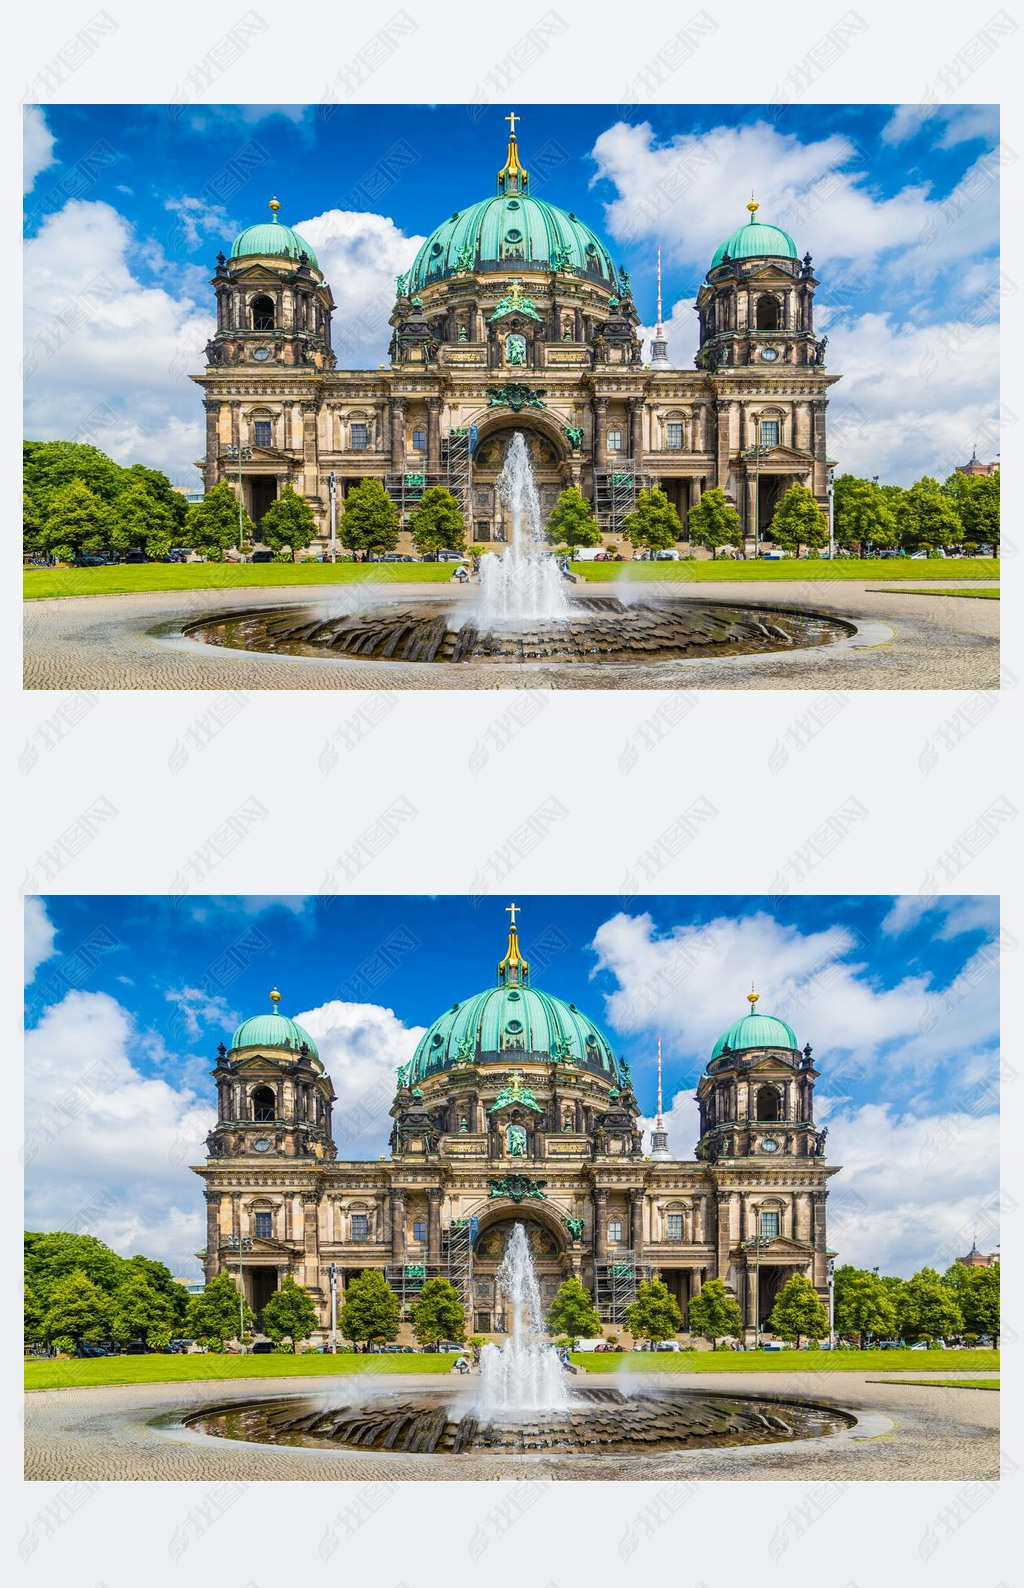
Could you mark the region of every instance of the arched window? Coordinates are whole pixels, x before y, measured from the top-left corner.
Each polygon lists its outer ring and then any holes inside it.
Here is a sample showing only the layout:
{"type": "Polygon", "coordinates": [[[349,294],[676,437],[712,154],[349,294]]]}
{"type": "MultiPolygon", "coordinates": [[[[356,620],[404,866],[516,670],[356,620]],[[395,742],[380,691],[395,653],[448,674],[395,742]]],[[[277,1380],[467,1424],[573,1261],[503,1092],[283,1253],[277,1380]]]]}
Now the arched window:
{"type": "Polygon", "coordinates": [[[275,307],[272,299],[267,296],[259,296],[252,300],[251,311],[253,329],[260,331],[269,331],[274,329],[275,323],[275,307]]]}
{"type": "Polygon", "coordinates": [[[780,1119],[780,1101],[778,1093],[772,1086],[762,1086],[757,1093],[756,1106],[756,1119],[767,1121],[774,1121],[780,1119]]]}
{"type": "Polygon", "coordinates": [[[756,307],[756,328],[763,330],[774,330],[780,328],[780,307],[777,299],[765,294],[758,299],[756,307]]]}
{"type": "Polygon", "coordinates": [[[269,1122],[274,1120],[276,1116],[276,1101],[274,1092],[268,1087],[263,1086],[255,1088],[251,1095],[251,1101],[254,1120],[258,1122],[269,1122]]]}

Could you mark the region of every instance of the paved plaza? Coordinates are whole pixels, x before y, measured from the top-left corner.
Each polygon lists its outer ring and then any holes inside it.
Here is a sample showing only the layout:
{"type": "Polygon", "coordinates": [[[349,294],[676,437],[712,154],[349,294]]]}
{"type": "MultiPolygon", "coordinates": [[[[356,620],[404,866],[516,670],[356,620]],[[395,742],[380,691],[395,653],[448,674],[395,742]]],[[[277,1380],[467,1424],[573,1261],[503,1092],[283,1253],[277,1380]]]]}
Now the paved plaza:
{"type": "MultiPolygon", "coordinates": [[[[856,1413],[859,1425],[837,1437],[787,1444],[626,1457],[564,1457],[537,1455],[408,1456],[253,1445],[205,1438],[177,1425],[177,1414],[219,1404],[315,1395],[329,1405],[365,1400],[373,1393],[439,1392],[447,1383],[432,1374],[388,1379],[340,1378],[326,1387],[324,1378],[175,1383],[42,1391],[26,1396],[26,1479],[55,1481],[152,1480],[199,1481],[520,1478],[615,1480],[712,1478],[730,1480],[993,1480],[999,1476],[998,1395],[990,1390],[950,1389],[879,1382],[880,1374],[786,1372],[697,1374],[644,1374],[638,1381],[645,1390],[693,1388],[701,1392],[805,1398],[856,1413]]],[[[471,1395],[472,1381],[451,1385],[452,1395],[471,1395]]],[[[611,1384],[607,1374],[593,1382],[611,1384]]]]}
{"type": "MultiPolygon", "coordinates": [[[[205,616],[301,603],[329,615],[353,610],[360,586],[169,592],[31,600],[25,604],[25,688],[50,690],[151,689],[406,689],[670,688],[850,690],[867,689],[995,689],[999,682],[999,601],[880,592],[858,581],[783,584],[767,582],[687,585],[630,583],[623,588],[629,600],[710,601],[818,612],[858,624],[859,635],[834,647],[729,659],[648,663],[627,668],[537,663],[421,664],[304,659],[224,650],[179,639],[180,625],[205,616]]],[[[457,607],[475,602],[476,587],[374,585],[372,603],[436,603],[439,597],[457,607]]],[[[579,590],[589,596],[618,595],[614,586],[599,584],[579,590]]]]}

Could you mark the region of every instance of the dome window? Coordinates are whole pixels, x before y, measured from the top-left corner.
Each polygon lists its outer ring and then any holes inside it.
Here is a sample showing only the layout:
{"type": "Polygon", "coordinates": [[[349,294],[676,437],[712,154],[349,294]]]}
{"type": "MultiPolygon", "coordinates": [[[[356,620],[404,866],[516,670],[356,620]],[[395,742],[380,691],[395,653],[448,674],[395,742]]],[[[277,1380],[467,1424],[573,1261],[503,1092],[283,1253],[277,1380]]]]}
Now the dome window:
{"type": "Polygon", "coordinates": [[[442,1044],[443,1040],[442,1034],[436,1031],[432,1038],[432,1046],[437,1047],[442,1044]]]}
{"type": "Polygon", "coordinates": [[[268,1087],[256,1087],[251,1095],[253,1119],[257,1122],[267,1123],[273,1121],[276,1116],[276,1101],[274,1092],[268,1087]]]}
{"type": "Polygon", "coordinates": [[[512,228],[506,232],[506,241],[512,243],[518,243],[522,241],[522,232],[516,228],[512,228]]]}
{"type": "Polygon", "coordinates": [[[259,331],[269,331],[275,328],[275,307],[272,299],[267,296],[260,296],[253,299],[250,307],[251,311],[253,329],[259,331]]]}
{"type": "Polygon", "coordinates": [[[523,1028],[522,1023],[513,1019],[506,1022],[506,1031],[513,1034],[518,1034],[522,1032],[523,1028]]]}
{"type": "Polygon", "coordinates": [[[431,248],[431,254],[436,257],[441,254],[443,250],[443,246],[439,241],[435,241],[431,248]]]}
{"type": "Polygon", "coordinates": [[[520,207],[520,203],[518,199],[510,199],[507,203],[507,209],[512,210],[518,210],[520,207]]]}
{"type": "Polygon", "coordinates": [[[596,245],[593,242],[586,244],[585,251],[588,256],[596,257],[598,252],[596,245]]]}
{"type": "Polygon", "coordinates": [[[509,1001],[518,1001],[522,995],[518,991],[510,991],[507,996],[509,1001]]]}

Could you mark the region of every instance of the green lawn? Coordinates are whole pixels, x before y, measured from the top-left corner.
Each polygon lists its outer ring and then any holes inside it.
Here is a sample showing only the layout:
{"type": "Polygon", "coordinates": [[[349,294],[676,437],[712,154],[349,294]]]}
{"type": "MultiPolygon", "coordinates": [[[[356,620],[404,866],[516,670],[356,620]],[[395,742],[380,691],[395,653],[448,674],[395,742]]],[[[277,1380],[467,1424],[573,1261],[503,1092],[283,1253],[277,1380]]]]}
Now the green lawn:
{"type": "Polygon", "coordinates": [[[784,1372],[903,1371],[923,1368],[921,1357],[927,1355],[929,1362],[940,1356],[935,1369],[970,1369],[999,1370],[999,1352],[991,1350],[967,1350],[924,1353],[907,1350],[876,1351],[872,1350],[810,1351],[787,1350],[777,1352],[716,1352],[586,1353],[574,1354],[571,1360],[596,1373],[614,1372],[621,1366],[630,1372],[673,1371],[688,1373],[755,1372],[784,1372]]]}
{"type": "Polygon", "coordinates": [[[155,1382],[219,1380],[363,1374],[373,1376],[416,1373],[447,1373],[456,1359],[454,1353],[374,1354],[341,1353],[333,1355],[227,1355],[213,1354],[128,1356],[86,1359],[49,1359],[25,1362],[25,1389],[30,1390],[155,1382]]]}
{"type": "Polygon", "coordinates": [[[868,593],[888,593],[935,596],[999,599],[1000,593],[999,588],[985,587],[946,589],[906,589],[902,587],[894,590],[884,589],[873,590],[868,593]]]}
{"type": "Polygon", "coordinates": [[[314,563],[291,564],[144,564],[87,568],[23,569],[25,598],[58,597],[187,589],[230,590],[256,588],[346,584],[361,582],[394,584],[450,581],[455,564],[430,563],[394,564],[314,563]]]}
{"type": "Polygon", "coordinates": [[[925,1387],[929,1386],[967,1389],[1000,1390],[1000,1381],[996,1379],[898,1379],[896,1380],[870,1380],[869,1382],[881,1383],[879,1382],[925,1387]]]}
{"type": "Polygon", "coordinates": [[[796,560],[787,558],[781,561],[741,561],[719,560],[605,563],[586,562],[573,564],[573,572],[582,573],[588,581],[607,582],[621,578],[648,581],[732,582],[767,581],[772,582],[839,581],[860,580],[882,577],[887,580],[920,579],[991,579],[999,577],[999,561],[988,558],[950,560],[940,559],[839,559],[834,562],[827,559],[796,560]]]}

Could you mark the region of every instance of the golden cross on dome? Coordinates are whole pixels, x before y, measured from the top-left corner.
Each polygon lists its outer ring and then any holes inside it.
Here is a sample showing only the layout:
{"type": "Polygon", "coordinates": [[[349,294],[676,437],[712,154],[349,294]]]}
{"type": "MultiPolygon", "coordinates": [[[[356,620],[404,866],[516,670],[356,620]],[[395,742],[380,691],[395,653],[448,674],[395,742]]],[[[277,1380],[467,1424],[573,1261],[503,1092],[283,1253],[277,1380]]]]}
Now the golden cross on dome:
{"type": "Polygon", "coordinates": [[[521,907],[512,902],[506,909],[506,913],[510,913],[512,928],[515,929],[516,921],[516,912],[521,911],[521,907]]]}
{"type": "Polygon", "coordinates": [[[522,118],[515,113],[511,113],[504,118],[510,123],[511,131],[511,136],[515,138],[515,122],[522,118]]]}
{"type": "Polygon", "coordinates": [[[515,1071],[510,1073],[509,1093],[511,1097],[519,1099],[522,1095],[523,1089],[523,1077],[521,1072],[515,1071]]]}

